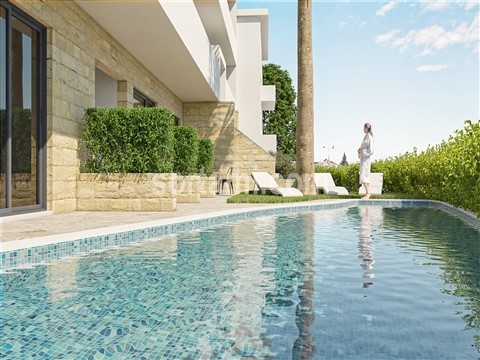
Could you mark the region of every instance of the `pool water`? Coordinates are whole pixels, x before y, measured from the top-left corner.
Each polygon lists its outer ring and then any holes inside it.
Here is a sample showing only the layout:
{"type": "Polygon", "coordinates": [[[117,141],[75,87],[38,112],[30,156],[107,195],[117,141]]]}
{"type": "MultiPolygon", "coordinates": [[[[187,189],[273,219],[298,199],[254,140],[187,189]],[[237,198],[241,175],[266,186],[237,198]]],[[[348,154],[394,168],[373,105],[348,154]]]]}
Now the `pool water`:
{"type": "Polygon", "coordinates": [[[19,269],[1,274],[0,359],[368,359],[478,359],[480,355],[480,232],[451,215],[433,208],[387,208],[371,205],[258,218],[75,257],[71,257],[26,269],[19,269]]]}

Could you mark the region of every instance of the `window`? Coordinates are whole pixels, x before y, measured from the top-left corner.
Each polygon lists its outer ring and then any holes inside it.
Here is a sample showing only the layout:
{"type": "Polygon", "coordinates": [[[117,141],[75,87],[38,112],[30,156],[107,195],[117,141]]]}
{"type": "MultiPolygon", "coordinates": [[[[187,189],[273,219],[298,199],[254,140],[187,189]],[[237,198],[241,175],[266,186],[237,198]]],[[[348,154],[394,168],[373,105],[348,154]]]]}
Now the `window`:
{"type": "Polygon", "coordinates": [[[140,92],[136,89],[134,89],[134,93],[133,96],[134,100],[133,105],[135,107],[155,107],[155,102],[140,92]]]}
{"type": "Polygon", "coordinates": [[[44,207],[45,201],[45,155],[44,151],[46,122],[45,109],[46,80],[45,76],[46,62],[45,30],[38,23],[10,4],[2,2],[0,9],[0,142],[1,149],[0,162],[0,211],[1,215],[44,207]]]}

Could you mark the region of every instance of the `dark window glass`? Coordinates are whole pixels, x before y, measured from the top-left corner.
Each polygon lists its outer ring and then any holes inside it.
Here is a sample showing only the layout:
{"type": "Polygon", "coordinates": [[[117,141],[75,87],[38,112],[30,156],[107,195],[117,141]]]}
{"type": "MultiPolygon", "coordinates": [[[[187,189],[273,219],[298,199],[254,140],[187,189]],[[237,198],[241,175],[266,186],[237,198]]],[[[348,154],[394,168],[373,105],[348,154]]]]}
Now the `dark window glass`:
{"type": "Polygon", "coordinates": [[[134,95],[133,93],[134,103],[134,107],[155,107],[155,102],[144,95],[140,92],[138,90],[134,89],[134,95]]]}
{"type": "Polygon", "coordinates": [[[44,129],[45,119],[41,112],[42,107],[40,102],[45,93],[45,74],[44,35],[40,26],[27,15],[23,13],[8,2],[2,2],[0,9],[0,138],[1,145],[0,166],[0,203],[1,215],[38,208],[44,201],[44,182],[42,182],[44,172],[43,155],[42,151],[45,138],[40,131],[44,129]]]}
{"type": "Polygon", "coordinates": [[[37,187],[37,131],[38,109],[37,103],[38,89],[38,77],[39,55],[38,33],[30,27],[15,17],[12,17],[12,32],[11,55],[12,82],[11,86],[12,106],[12,207],[18,206],[33,205],[37,203],[36,191],[37,187]]]}
{"type": "Polygon", "coordinates": [[[6,208],[6,149],[7,134],[6,111],[6,75],[7,77],[6,68],[6,12],[4,8],[0,6],[0,144],[1,148],[0,165],[0,208],[6,208]]]}
{"type": "Polygon", "coordinates": [[[33,205],[37,203],[36,191],[37,185],[37,145],[38,93],[39,61],[38,57],[39,51],[38,33],[30,27],[15,17],[12,17],[11,66],[12,78],[11,89],[12,121],[12,207],[18,206],[33,205]]]}

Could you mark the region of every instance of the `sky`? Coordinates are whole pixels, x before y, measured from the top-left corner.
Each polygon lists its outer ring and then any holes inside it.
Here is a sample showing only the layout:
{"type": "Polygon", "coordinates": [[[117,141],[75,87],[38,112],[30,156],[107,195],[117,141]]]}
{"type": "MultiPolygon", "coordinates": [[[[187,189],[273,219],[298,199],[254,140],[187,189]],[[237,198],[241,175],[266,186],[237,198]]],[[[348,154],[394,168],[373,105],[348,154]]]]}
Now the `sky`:
{"type": "MultiPolygon", "coordinates": [[[[371,122],[375,142],[373,160],[390,158],[415,150],[421,151],[445,141],[458,130],[463,129],[465,120],[479,121],[480,117],[480,67],[479,38],[480,0],[460,1],[330,1],[314,0],[312,9],[314,86],[315,162],[329,158],[339,164],[344,153],[349,163],[358,161],[356,152],[363,138],[363,123],[371,122]]],[[[297,89],[297,1],[237,0],[238,8],[268,8],[269,18],[269,55],[266,63],[277,64],[290,74],[295,90],[297,89]]]]}

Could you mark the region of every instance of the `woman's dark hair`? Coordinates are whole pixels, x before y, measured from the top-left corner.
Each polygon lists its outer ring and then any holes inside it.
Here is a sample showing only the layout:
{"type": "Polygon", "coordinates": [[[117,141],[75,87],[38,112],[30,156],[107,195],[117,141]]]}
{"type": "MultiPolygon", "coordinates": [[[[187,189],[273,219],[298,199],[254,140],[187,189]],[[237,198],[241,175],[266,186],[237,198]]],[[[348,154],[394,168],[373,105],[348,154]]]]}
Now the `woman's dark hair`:
{"type": "Polygon", "coordinates": [[[365,128],[367,128],[369,133],[373,136],[372,127],[370,123],[366,122],[364,125],[365,128]]]}

